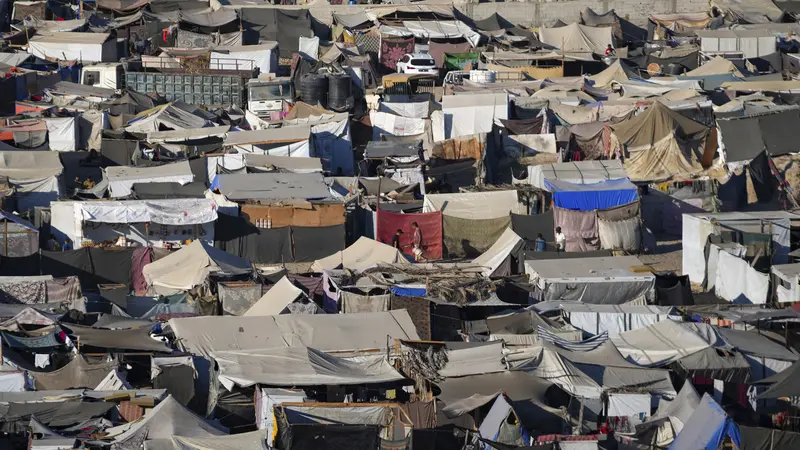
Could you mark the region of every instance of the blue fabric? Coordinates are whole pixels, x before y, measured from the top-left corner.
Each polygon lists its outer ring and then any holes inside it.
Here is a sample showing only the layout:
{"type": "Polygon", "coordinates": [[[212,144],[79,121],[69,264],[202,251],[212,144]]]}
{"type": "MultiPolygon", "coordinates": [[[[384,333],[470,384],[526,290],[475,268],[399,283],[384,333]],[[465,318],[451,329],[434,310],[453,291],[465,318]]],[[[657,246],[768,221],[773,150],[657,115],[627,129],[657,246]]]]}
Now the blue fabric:
{"type": "Polygon", "coordinates": [[[710,396],[706,393],[682,430],[671,444],[668,450],[696,450],[700,449],[711,450],[717,450],[725,436],[729,436],[739,449],[741,441],[740,432],[737,425],[710,396]]]}
{"type": "Polygon", "coordinates": [[[540,252],[546,251],[546,241],[542,238],[537,238],[535,241],[535,251],[540,252]]]}
{"type": "Polygon", "coordinates": [[[630,203],[638,200],[638,188],[627,179],[618,179],[588,184],[577,184],[559,180],[545,180],[546,187],[552,192],[555,205],[562,208],[580,211],[603,210],[630,203]]]}
{"type": "Polygon", "coordinates": [[[389,289],[392,293],[398,296],[420,297],[428,295],[425,288],[412,287],[408,286],[393,286],[389,289]]]}

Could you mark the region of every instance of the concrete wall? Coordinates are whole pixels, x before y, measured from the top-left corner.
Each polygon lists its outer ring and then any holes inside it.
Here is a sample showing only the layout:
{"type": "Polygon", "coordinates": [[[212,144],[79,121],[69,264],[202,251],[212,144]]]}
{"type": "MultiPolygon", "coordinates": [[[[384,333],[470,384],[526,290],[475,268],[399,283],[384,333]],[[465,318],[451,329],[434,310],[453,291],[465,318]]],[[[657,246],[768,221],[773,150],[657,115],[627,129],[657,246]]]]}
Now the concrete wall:
{"type": "MultiPolygon", "coordinates": [[[[619,16],[639,26],[646,24],[648,15],[657,13],[694,12],[710,10],[709,0],[571,0],[567,1],[494,2],[476,3],[456,1],[453,5],[468,16],[477,19],[483,19],[496,13],[513,23],[531,27],[548,26],[560,19],[567,23],[578,21],[582,10],[587,7],[600,14],[614,9],[619,16]]],[[[330,5],[323,0],[318,0],[308,7],[313,16],[324,23],[331,23],[333,11],[345,14],[351,13],[358,8],[370,9],[368,5],[330,5]]]]}

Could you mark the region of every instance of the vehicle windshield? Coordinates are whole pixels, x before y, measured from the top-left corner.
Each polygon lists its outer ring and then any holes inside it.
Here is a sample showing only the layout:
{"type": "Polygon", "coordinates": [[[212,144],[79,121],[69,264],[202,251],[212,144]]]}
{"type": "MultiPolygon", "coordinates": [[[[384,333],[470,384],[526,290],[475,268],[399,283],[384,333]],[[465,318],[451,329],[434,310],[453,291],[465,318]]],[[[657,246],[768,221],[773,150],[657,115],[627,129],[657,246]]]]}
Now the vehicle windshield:
{"type": "Polygon", "coordinates": [[[291,100],[292,95],[291,90],[291,83],[285,83],[283,84],[276,84],[256,86],[251,86],[249,89],[249,98],[253,101],[286,100],[291,100]]]}
{"type": "Polygon", "coordinates": [[[424,66],[434,66],[435,64],[434,60],[432,59],[412,59],[410,62],[411,65],[424,66]]]}

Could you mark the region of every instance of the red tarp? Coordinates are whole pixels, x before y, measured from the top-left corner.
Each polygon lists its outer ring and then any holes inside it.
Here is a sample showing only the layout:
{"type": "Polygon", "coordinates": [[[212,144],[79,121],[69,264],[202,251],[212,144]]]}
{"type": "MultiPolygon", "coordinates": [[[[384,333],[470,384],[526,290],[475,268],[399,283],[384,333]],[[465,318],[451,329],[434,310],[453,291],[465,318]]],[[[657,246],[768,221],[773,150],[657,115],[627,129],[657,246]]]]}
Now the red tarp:
{"type": "Polygon", "coordinates": [[[402,214],[379,210],[377,214],[377,226],[378,240],[391,246],[394,235],[399,228],[403,231],[400,241],[402,253],[413,255],[413,233],[412,222],[417,222],[422,232],[423,257],[428,260],[442,260],[443,249],[442,240],[442,213],[438,212],[411,214],[402,214]]]}

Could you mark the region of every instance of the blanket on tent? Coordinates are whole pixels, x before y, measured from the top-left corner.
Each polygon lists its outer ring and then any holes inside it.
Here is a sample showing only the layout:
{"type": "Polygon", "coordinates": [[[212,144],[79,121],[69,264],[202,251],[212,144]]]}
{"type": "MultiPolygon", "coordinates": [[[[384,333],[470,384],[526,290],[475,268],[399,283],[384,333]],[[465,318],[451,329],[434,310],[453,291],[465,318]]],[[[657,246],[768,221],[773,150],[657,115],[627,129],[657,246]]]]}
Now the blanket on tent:
{"type": "Polygon", "coordinates": [[[386,38],[382,39],[381,46],[380,64],[382,69],[386,72],[395,72],[397,67],[396,64],[405,54],[414,53],[415,43],[414,37],[406,39],[392,39],[386,38]]]}
{"type": "Polygon", "coordinates": [[[566,241],[565,252],[581,252],[599,250],[600,246],[597,224],[597,215],[595,211],[576,211],[554,207],[554,225],[561,228],[566,237],[566,241]]]}
{"type": "Polygon", "coordinates": [[[476,257],[490,248],[510,225],[511,221],[510,216],[491,219],[465,219],[451,216],[443,215],[442,220],[444,252],[451,258],[476,257]]]}

